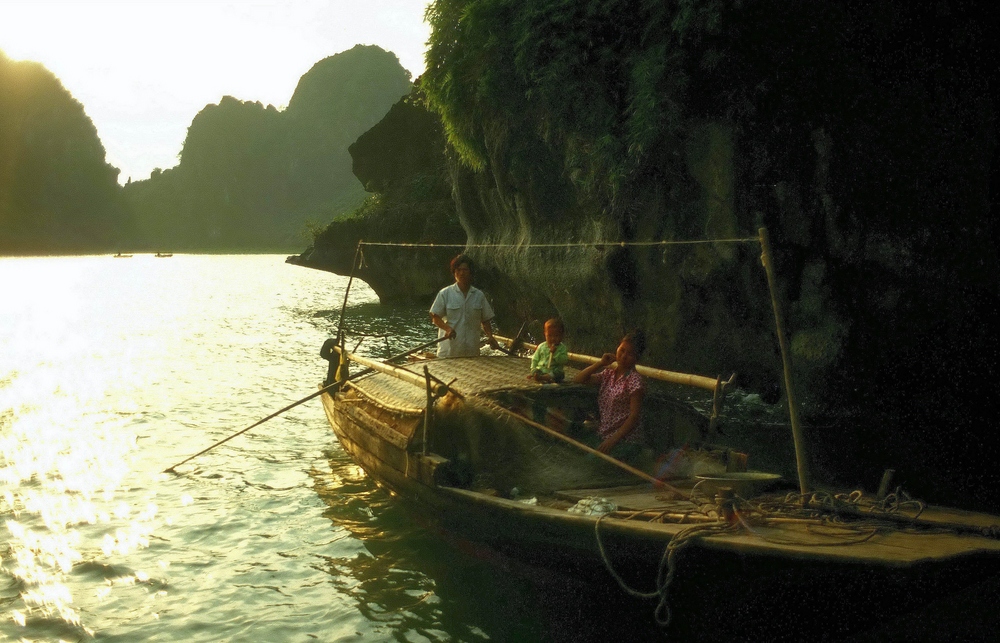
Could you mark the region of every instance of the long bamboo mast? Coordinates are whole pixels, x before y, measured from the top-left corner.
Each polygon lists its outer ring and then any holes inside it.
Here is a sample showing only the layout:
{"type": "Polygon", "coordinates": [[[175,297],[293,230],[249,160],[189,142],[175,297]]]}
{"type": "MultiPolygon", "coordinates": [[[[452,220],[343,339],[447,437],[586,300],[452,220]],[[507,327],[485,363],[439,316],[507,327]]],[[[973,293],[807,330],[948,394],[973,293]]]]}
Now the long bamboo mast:
{"type": "Polygon", "coordinates": [[[792,429],[800,491],[803,495],[809,493],[811,485],[808,457],[803,434],[799,419],[792,381],[791,366],[781,311],[778,300],[777,290],[772,263],[772,256],[766,228],[762,227],[758,231],[762,251],[761,260],[765,270],[775,319],[776,329],[783,366],[784,382],[790,420],[792,429]]]}

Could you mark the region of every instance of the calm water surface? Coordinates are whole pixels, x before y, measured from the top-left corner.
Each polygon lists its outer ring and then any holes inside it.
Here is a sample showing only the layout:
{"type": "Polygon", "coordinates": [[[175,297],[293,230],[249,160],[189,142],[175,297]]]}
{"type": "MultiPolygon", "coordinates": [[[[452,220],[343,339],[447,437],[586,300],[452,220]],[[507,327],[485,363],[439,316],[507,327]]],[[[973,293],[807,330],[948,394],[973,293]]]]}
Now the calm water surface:
{"type": "MultiPolygon", "coordinates": [[[[164,475],[163,470],[312,392],[326,373],[318,348],[337,328],[347,278],[284,264],[283,255],[136,257],[0,258],[0,641],[488,641],[598,640],[658,636],[658,630],[634,622],[651,621],[651,606],[634,606],[617,591],[597,590],[501,559],[440,532],[414,509],[377,488],[338,446],[317,399],[307,402],[164,475]]],[[[384,307],[364,284],[353,283],[345,326],[369,336],[357,351],[382,359],[435,337],[423,308],[384,307]]]]}

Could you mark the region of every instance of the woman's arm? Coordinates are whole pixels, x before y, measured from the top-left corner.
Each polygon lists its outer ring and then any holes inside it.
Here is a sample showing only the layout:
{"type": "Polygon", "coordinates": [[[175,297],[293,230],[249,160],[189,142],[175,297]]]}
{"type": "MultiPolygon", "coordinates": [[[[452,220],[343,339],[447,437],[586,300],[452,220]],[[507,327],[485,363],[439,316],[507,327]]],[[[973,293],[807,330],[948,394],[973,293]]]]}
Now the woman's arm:
{"type": "Polygon", "coordinates": [[[641,408],[644,391],[642,388],[632,392],[629,397],[630,409],[629,415],[619,428],[598,447],[599,451],[606,454],[619,442],[630,433],[632,432],[639,422],[641,414],[641,408]]]}
{"type": "Polygon", "coordinates": [[[615,362],[616,356],[610,353],[605,353],[602,357],[600,362],[592,364],[577,373],[574,377],[573,382],[583,384],[591,384],[593,381],[593,375],[615,362]]]}

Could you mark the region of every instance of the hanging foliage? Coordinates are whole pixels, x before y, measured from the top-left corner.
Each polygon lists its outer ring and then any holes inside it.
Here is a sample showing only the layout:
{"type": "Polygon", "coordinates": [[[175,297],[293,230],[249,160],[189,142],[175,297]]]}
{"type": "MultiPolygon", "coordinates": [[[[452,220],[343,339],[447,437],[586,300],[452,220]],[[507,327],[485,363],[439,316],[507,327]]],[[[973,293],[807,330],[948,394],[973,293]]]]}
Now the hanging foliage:
{"type": "Polygon", "coordinates": [[[438,0],[429,6],[426,17],[432,28],[423,83],[431,107],[441,115],[448,140],[466,166],[482,170],[491,154],[502,154],[515,164],[517,153],[541,144],[561,157],[562,171],[586,192],[606,203],[614,203],[630,177],[643,174],[663,150],[674,148],[683,124],[685,93],[694,53],[704,38],[716,32],[725,6],[741,4],[722,0],[588,0],[438,0]]]}

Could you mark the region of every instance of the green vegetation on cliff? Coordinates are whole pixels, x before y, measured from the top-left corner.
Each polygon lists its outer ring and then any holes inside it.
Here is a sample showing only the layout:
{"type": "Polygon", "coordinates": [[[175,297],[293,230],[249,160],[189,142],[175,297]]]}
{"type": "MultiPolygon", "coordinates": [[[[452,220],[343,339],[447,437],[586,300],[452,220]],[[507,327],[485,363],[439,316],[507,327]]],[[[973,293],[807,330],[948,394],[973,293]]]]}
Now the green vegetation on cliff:
{"type": "Polygon", "coordinates": [[[177,166],[126,186],[125,193],[137,217],[142,235],[157,248],[200,250],[281,250],[299,246],[307,237],[307,225],[333,218],[356,207],[364,199],[364,190],[352,174],[347,146],[385,115],[391,105],[410,90],[409,75],[394,55],[375,46],[358,46],[320,61],[302,77],[285,111],[255,102],[244,102],[228,96],[202,110],[191,123],[177,166]]]}
{"type": "Polygon", "coordinates": [[[93,124],[81,105],[64,88],[53,74],[37,63],[11,61],[0,51],[0,254],[46,254],[104,252],[118,249],[131,235],[130,222],[122,202],[117,181],[119,170],[105,163],[105,152],[93,124]]]}
{"type": "MultiPolygon", "coordinates": [[[[753,238],[762,225],[769,229],[789,331],[795,382],[811,422],[831,413],[852,416],[846,427],[811,434],[831,461],[845,442],[856,443],[871,456],[870,467],[928,459],[922,470],[951,467],[951,485],[964,476],[953,464],[975,455],[972,439],[984,418],[971,412],[1000,360],[994,325],[1000,302],[1000,269],[991,188],[996,172],[996,61],[988,29],[990,9],[971,2],[720,0],[434,0],[426,13],[432,28],[423,87],[460,162],[451,167],[457,211],[471,242],[507,243],[506,249],[471,249],[480,268],[476,281],[493,294],[500,324],[515,330],[527,314],[566,318],[568,340],[583,351],[605,351],[627,327],[641,326],[649,333],[649,361],[674,370],[739,374],[740,385],[768,395],[777,390],[781,369],[767,293],[755,245],[707,244],[659,249],[593,247],[597,242],[753,238]],[[568,241],[591,244],[558,251],[525,249],[522,244],[568,241]],[[866,429],[887,426],[884,436],[866,429]]],[[[859,464],[845,456],[833,467],[850,475],[859,464]]],[[[857,471],[858,476],[872,481],[879,471],[857,471]]]]}
{"type": "Polygon", "coordinates": [[[718,53],[708,52],[697,62],[695,45],[718,30],[725,3],[721,0],[672,2],[621,0],[570,0],[477,2],[470,0],[439,0],[430,6],[426,16],[434,29],[427,54],[428,66],[424,81],[431,107],[442,115],[448,139],[464,163],[475,169],[484,169],[490,150],[504,148],[510,172],[538,172],[540,161],[571,177],[573,185],[612,207],[634,177],[647,171],[664,148],[677,148],[684,124],[686,92],[692,67],[701,73],[721,62],[718,53]]]}

